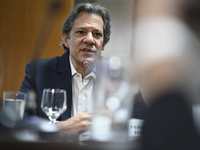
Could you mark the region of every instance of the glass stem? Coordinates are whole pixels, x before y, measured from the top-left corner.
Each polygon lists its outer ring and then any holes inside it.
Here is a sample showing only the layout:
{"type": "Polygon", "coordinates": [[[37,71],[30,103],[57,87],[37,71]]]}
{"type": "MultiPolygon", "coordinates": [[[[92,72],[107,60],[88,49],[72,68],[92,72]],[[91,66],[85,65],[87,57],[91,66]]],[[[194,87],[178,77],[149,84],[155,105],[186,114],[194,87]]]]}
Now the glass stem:
{"type": "Polygon", "coordinates": [[[50,119],[50,123],[53,124],[55,124],[57,122],[56,119],[54,119],[48,118],[50,119]]]}

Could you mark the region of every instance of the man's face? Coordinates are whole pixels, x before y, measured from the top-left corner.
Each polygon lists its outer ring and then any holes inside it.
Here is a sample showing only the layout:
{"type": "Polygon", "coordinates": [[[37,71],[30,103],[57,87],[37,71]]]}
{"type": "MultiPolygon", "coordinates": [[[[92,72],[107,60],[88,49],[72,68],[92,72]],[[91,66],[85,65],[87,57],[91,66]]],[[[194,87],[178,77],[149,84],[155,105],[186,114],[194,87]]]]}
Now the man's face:
{"type": "Polygon", "coordinates": [[[70,38],[69,36],[68,38],[66,34],[63,39],[65,46],[68,46],[70,50],[70,56],[73,64],[76,65],[82,65],[83,60],[87,60],[88,62],[93,63],[96,59],[97,55],[100,55],[103,48],[105,44],[104,41],[103,25],[104,25],[102,18],[98,15],[94,14],[89,14],[85,12],[81,12],[74,20],[72,28],[70,32],[70,38]]]}

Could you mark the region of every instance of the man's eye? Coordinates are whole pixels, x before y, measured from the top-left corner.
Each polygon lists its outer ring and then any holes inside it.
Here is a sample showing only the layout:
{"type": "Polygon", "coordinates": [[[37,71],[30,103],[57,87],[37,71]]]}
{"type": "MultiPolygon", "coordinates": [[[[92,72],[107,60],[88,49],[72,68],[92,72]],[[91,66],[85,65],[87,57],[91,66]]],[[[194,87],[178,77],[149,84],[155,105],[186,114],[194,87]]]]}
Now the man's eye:
{"type": "Polygon", "coordinates": [[[102,37],[102,34],[100,33],[95,33],[95,36],[102,37]]]}
{"type": "Polygon", "coordinates": [[[83,34],[85,32],[83,31],[77,31],[78,34],[83,34]]]}

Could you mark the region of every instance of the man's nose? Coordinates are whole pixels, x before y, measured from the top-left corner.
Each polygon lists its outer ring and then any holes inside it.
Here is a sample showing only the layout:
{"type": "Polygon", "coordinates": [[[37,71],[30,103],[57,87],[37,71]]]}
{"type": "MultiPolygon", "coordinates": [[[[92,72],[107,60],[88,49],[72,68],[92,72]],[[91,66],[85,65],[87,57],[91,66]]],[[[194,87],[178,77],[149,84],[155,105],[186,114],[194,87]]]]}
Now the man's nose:
{"type": "Polygon", "coordinates": [[[95,43],[94,38],[92,33],[88,33],[84,41],[85,42],[87,42],[89,44],[94,44],[95,43]]]}

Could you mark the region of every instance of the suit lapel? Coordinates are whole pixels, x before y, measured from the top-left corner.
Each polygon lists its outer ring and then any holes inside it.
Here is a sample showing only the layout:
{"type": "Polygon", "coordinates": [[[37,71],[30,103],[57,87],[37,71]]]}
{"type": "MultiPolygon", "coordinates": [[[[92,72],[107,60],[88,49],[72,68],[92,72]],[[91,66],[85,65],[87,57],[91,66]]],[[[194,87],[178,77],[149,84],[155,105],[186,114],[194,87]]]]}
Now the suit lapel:
{"type": "Polygon", "coordinates": [[[64,120],[65,120],[71,117],[71,113],[72,97],[72,86],[71,73],[71,69],[69,59],[69,51],[68,51],[64,53],[61,57],[58,63],[57,73],[55,77],[56,87],[57,88],[63,89],[67,91],[67,111],[64,112],[59,119],[64,120]]]}

